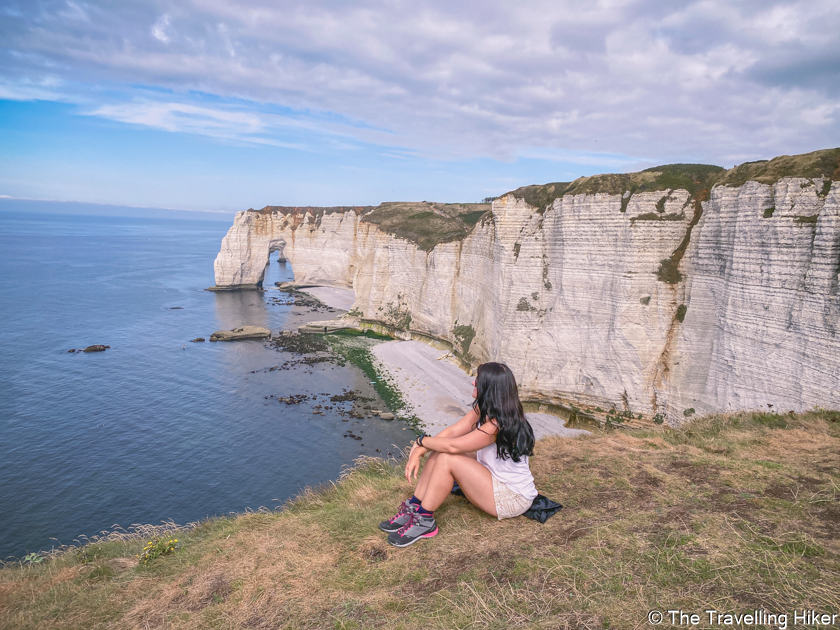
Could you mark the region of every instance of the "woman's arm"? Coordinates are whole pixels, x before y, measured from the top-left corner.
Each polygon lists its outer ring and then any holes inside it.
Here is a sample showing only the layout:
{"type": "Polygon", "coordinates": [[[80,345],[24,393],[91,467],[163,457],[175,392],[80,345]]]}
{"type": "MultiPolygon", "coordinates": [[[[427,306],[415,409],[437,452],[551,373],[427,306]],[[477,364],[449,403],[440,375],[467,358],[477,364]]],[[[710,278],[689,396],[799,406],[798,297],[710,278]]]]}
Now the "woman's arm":
{"type": "Polygon", "coordinates": [[[461,453],[465,453],[477,451],[495,442],[496,436],[498,429],[492,421],[490,421],[466,434],[456,437],[447,437],[439,435],[434,437],[428,436],[423,438],[423,448],[431,451],[456,454],[461,453]]]}
{"type": "MultiPolygon", "coordinates": [[[[457,438],[466,435],[471,431],[480,417],[472,407],[459,421],[442,430],[434,436],[437,438],[457,438]]],[[[418,458],[424,455],[431,450],[414,444],[410,452],[409,457],[417,451],[418,458]]]]}
{"type": "Polygon", "coordinates": [[[439,432],[435,437],[448,438],[456,438],[467,434],[473,430],[473,427],[479,419],[477,412],[472,407],[460,420],[439,432]]]}

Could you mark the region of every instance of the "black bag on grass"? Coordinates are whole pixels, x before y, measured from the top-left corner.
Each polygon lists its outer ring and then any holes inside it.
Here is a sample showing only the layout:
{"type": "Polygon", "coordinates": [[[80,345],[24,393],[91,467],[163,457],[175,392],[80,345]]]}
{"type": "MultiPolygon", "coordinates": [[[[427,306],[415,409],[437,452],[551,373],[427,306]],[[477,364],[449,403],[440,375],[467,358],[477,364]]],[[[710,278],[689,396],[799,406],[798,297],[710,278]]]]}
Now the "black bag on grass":
{"type": "MultiPolygon", "coordinates": [[[[560,504],[555,502],[538,493],[531,506],[523,515],[544,524],[547,519],[564,507],[560,504]]],[[[451,493],[452,494],[466,498],[458,483],[455,481],[451,493]]]]}

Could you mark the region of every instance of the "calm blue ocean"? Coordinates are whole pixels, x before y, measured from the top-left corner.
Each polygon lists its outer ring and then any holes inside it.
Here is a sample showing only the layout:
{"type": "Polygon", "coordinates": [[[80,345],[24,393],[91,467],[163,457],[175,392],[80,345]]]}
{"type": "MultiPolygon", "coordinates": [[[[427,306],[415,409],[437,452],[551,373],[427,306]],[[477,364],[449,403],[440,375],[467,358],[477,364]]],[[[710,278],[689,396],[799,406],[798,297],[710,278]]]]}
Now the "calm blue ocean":
{"type": "MultiPolygon", "coordinates": [[[[275,292],[212,293],[203,290],[214,283],[213,261],[230,222],[43,215],[0,212],[0,535],[0,558],[22,555],[120,526],[169,520],[182,523],[249,508],[274,507],[307,486],[334,479],[360,454],[377,455],[404,446],[413,435],[400,423],[371,419],[345,423],[335,410],[313,416],[312,407],[346,388],[372,395],[371,385],[355,367],[323,363],[286,370],[264,371],[291,358],[256,341],[228,343],[189,343],[190,339],[244,324],[264,325],[277,332],[326,315],[301,307],[270,302],[275,292]],[[290,406],[264,398],[317,393],[318,401],[290,406]],[[102,343],[112,348],[102,353],[67,353],[68,349],[102,343]],[[348,426],[365,437],[361,442],[341,437],[348,426]]],[[[265,284],[292,278],[291,268],[272,261],[265,284]]]]}

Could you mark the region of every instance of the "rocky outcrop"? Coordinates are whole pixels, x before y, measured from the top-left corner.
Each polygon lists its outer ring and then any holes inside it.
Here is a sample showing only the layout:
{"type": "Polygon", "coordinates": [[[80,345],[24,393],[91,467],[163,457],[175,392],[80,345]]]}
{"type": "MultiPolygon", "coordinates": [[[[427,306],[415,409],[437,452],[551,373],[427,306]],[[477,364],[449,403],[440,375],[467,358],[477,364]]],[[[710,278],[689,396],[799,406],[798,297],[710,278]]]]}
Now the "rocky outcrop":
{"type": "Polygon", "coordinates": [[[222,330],[214,332],[210,338],[210,342],[221,341],[229,341],[253,339],[262,339],[270,337],[270,330],[265,328],[254,326],[241,326],[230,331],[222,330]]]}
{"type": "MultiPolygon", "coordinates": [[[[730,170],[700,165],[673,165],[625,175],[610,175],[520,189],[496,199],[487,213],[465,207],[444,214],[445,221],[423,232],[399,226],[394,208],[265,209],[238,213],[215,264],[217,287],[259,286],[269,251],[279,251],[292,263],[296,284],[353,287],[356,297],[353,313],[400,331],[401,336],[419,334],[447,341],[467,364],[503,360],[516,372],[524,399],[570,407],[627,410],[650,417],[659,414],[673,424],[690,415],[741,409],[803,410],[814,407],[840,408],[840,185],[840,149],[743,165],[730,170]],[[369,220],[390,213],[390,220],[369,220]]],[[[407,224],[419,211],[403,206],[407,224]]]]}
{"type": "Polygon", "coordinates": [[[436,204],[421,202],[417,203],[385,203],[375,207],[292,207],[269,206],[258,211],[251,210],[237,213],[234,224],[224,239],[214,265],[216,285],[208,290],[219,291],[261,288],[268,256],[276,251],[282,259],[298,263],[299,268],[295,268],[295,286],[320,285],[352,288],[360,252],[375,245],[378,236],[384,236],[383,244],[390,236],[408,240],[417,250],[430,252],[439,244],[463,240],[481,216],[490,209],[490,204],[436,204]]]}
{"type": "Polygon", "coordinates": [[[337,319],[324,321],[316,321],[308,322],[298,327],[299,332],[315,334],[326,334],[346,330],[359,330],[359,318],[343,316],[337,319]]]}

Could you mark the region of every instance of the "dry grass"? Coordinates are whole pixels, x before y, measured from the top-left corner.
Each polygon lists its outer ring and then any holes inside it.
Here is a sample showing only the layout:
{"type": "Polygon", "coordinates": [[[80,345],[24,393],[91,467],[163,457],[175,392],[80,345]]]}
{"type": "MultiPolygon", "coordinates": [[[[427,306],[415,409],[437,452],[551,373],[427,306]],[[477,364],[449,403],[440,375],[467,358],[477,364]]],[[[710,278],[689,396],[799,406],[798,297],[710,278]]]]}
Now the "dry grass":
{"type": "Polygon", "coordinates": [[[395,461],[365,459],[327,489],[307,492],[277,513],[254,513],[202,523],[178,534],[185,548],[144,568],[131,561],[145,538],[125,534],[88,545],[80,555],[69,551],[34,566],[9,565],[0,571],[0,628],[545,628],[639,628],[647,626],[647,612],[653,608],[744,612],[760,607],[781,613],[803,608],[840,613],[840,423],[828,413],[796,416],[735,416],[704,419],[686,427],[629,434],[613,432],[573,441],[550,437],[540,442],[531,464],[541,492],[566,504],[564,510],[543,525],[523,518],[500,522],[475,510],[465,500],[453,497],[437,512],[442,535],[404,550],[390,548],[376,526],[410,490],[395,461]]]}

